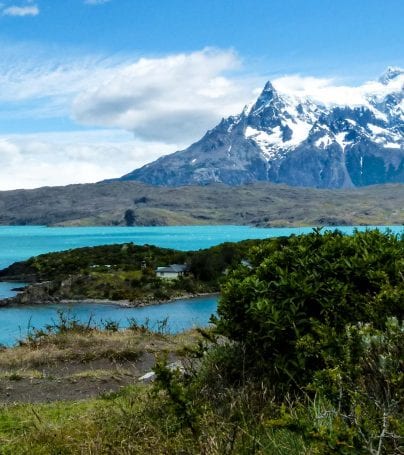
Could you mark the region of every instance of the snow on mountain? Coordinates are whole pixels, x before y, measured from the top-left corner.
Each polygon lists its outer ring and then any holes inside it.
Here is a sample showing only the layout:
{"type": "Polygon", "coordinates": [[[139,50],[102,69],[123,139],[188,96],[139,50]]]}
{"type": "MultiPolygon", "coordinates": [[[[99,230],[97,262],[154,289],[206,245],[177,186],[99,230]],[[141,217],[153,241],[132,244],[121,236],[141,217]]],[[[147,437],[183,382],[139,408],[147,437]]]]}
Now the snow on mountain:
{"type": "Polygon", "coordinates": [[[388,67],[386,71],[380,76],[379,81],[382,84],[387,86],[388,85],[393,81],[397,81],[401,77],[404,75],[404,70],[398,67],[388,67]]]}
{"type": "Polygon", "coordinates": [[[234,185],[257,181],[268,181],[285,183],[290,185],[337,188],[392,182],[404,182],[404,70],[397,68],[388,68],[378,81],[369,82],[358,88],[332,87],[333,94],[325,91],[326,86],[310,90],[285,91],[281,83],[278,91],[270,81],[266,84],[256,102],[247,107],[238,115],[223,120],[200,140],[185,150],[164,157],[123,177],[124,180],[138,180],[152,184],[169,185],[206,184],[212,182],[221,182],[234,185]]]}

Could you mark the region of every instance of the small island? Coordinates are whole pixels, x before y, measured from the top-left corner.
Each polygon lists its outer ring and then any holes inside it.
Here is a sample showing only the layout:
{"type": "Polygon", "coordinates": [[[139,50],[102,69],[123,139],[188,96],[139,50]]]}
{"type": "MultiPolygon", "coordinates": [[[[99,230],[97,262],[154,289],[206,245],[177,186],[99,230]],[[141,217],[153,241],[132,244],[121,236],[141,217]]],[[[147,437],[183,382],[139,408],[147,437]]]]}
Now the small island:
{"type": "Polygon", "coordinates": [[[257,239],[234,243],[226,243],[199,251],[181,251],[156,247],[151,245],[136,245],[132,243],[80,248],[61,252],[44,254],[24,261],[15,263],[0,272],[0,281],[15,281],[28,283],[27,287],[14,297],[0,301],[0,305],[57,303],[67,301],[106,301],[128,306],[142,306],[161,303],[180,298],[218,293],[221,282],[229,270],[243,261],[249,248],[260,243],[257,239]]]}

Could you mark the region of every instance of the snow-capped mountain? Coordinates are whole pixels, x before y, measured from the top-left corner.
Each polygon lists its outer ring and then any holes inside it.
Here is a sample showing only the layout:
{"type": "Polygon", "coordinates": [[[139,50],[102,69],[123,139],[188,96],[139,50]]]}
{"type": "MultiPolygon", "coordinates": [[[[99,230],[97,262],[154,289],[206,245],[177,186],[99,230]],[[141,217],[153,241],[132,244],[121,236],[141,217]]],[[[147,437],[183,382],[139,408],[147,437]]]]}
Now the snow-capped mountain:
{"type": "Polygon", "coordinates": [[[174,186],[218,182],[235,185],[258,181],[268,181],[290,185],[326,188],[340,188],[394,182],[404,183],[404,70],[397,68],[389,68],[378,81],[365,85],[360,102],[348,105],[343,103],[324,103],[309,96],[299,96],[277,91],[269,81],[254,104],[245,108],[241,114],[224,119],[214,128],[206,133],[203,138],[186,149],[164,157],[122,177],[123,180],[136,180],[151,184],[174,186]]]}

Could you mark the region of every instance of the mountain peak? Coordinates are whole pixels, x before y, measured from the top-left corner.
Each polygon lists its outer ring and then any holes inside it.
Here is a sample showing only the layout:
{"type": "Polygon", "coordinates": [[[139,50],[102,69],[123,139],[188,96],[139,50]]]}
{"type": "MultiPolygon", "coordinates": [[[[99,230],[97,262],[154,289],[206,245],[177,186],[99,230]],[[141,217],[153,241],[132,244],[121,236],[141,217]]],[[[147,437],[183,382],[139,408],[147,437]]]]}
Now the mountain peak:
{"type": "Polygon", "coordinates": [[[379,82],[383,84],[383,85],[387,85],[390,81],[398,77],[399,76],[404,74],[404,69],[397,67],[389,66],[379,79],[379,82]]]}
{"type": "Polygon", "coordinates": [[[269,81],[267,81],[263,89],[262,93],[267,92],[274,92],[275,90],[271,82],[269,81]]]}
{"type": "Polygon", "coordinates": [[[136,180],[151,184],[175,186],[220,182],[231,185],[236,185],[260,181],[268,181],[295,186],[307,186],[323,188],[343,188],[388,183],[404,183],[404,120],[401,107],[402,96],[396,91],[404,71],[399,68],[389,67],[379,81],[385,85],[385,90],[377,89],[383,94],[392,93],[381,100],[373,99],[361,105],[325,106],[313,100],[291,96],[275,89],[271,82],[267,82],[254,105],[245,108],[241,114],[223,120],[200,140],[184,150],[163,157],[123,177],[124,180],[136,180]]]}
{"type": "Polygon", "coordinates": [[[277,92],[270,81],[269,81],[265,84],[264,88],[252,108],[251,112],[252,112],[256,113],[260,111],[264,108],[275,102],[279,99],[277,92]]]}

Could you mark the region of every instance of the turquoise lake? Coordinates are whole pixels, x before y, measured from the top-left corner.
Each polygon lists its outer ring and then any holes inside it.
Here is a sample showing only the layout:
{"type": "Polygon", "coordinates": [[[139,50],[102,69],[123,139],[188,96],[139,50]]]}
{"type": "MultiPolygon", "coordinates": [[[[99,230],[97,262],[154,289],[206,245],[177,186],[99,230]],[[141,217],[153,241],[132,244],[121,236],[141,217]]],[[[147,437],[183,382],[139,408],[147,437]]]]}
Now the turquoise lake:
{"type": "Polygon", "coordinates": [[[150,244],[162,247],[184,250],[197,250],[219,244],[228,241],[238,241],[251,238],[261,238],[310,232],[311,228],[276,229],[254,228],[243,226],[181,226],[159,227],[96,227],[74,228],[50,228],[42,226],[20,226],[14,227],[0,226],[0,269],[16,261],[25,259],[43,253],[65,250],[80,247],[132,242],[136,244],[150,244]]]}
{"type": "MultiPolygon", "coordinates": [[[[195,250],[212,246],[228,241],[238,241],[246,239],[253,239],[284,236],[311,232],[312,228],[308,227],[300,228],[258,228],[243,226],[180,226],[158,227],[114,227],[50,228],[42,226],[0,226],[0,269],[16,261],[23,260],[36,255],[49,252],[65,250],[79,247],[118,243],[134,242],[136,244],[150,244],[158,246],[183,250],[195,250]]],[[[404,231],[404,226],[377,227],[382,230],[390,229],[397,233],[404,231]]],[[[350,235],[356,227],[331,227],[330,229],[338,229],[350,235]]],[[[358,230],[372,229],[372,225],[365,227],[361,226],[358,230]]]]}
{"type": "Polygon", "coordinates": [[[121,329],[127,327],[133,318],[140,325],[145,324],[152,330],[158,330],[162,327],[163,321],[167,319],[166,330],[171,333],[176,333],[193,327],[206,326],[209,322],[210,316],[215,313],[217,305],[217,296],[208,296],[174,301],[170,303],[139,308],[127,308],[109,304],[80,304],[66,305],[68,304],[6,307],[0,309],[0,344],[11,346],[18,340],[24,338],[30,330],[42,328],[57,323],[58,319],[58,311],[62,311],[64,315],[86,324],[91,320],[92,324],[102,327],[103,323],[110,321],[118,322],[121,329]]]}
{"type": "MultiPolygon", "coordinates": [[[[313,228],[258,228],[242,226],[182,226],[160,227],[96,227],[74,228],[50,228],[42,226],[0,226],[0,270],[16,261],[20,261],[39,254],[70,249],[79,247],[118,243],[152,244],[157,246],[185,250],[195,250],[212,246],[228,241],[286,236],[311,232],[313,228]]],[[[91,315],[96,323],[108,320],[117,320],[123,328],[128,323],[128,319],[134,318],[141,324],[148,318],[151,328],[157,328],[158,322],[168,317],[168,326],[170,331],[175,332],[197,325],[207,325],[211,314],[215,312],[217,301],[216,297],[203,298],[177,301],[169,304],[139,308],[121,308],[114,305],[98,304],[77,304],[73,306],[48,306],[40,305],[33,307],[10,307],[0,308],[0,344],[11,345],[26,334],[29,327],[41,328],[57,319],[57,309],[69,311],[83,322],[87,322],[91,315]]],[[[21,286],[21,283],[0,283],[0,298],[10,297],[15,294],[13,288],[21,286]]],[[[389,229],[396,234],[404,232],[404,226],[386,226],[377,228],[383,230],[389,229]]],[[[331,227],[348,234],[352,233],[355,227],[331,227]]],[[[373,228],[361,226],[359,230],[373,228]]]]}

